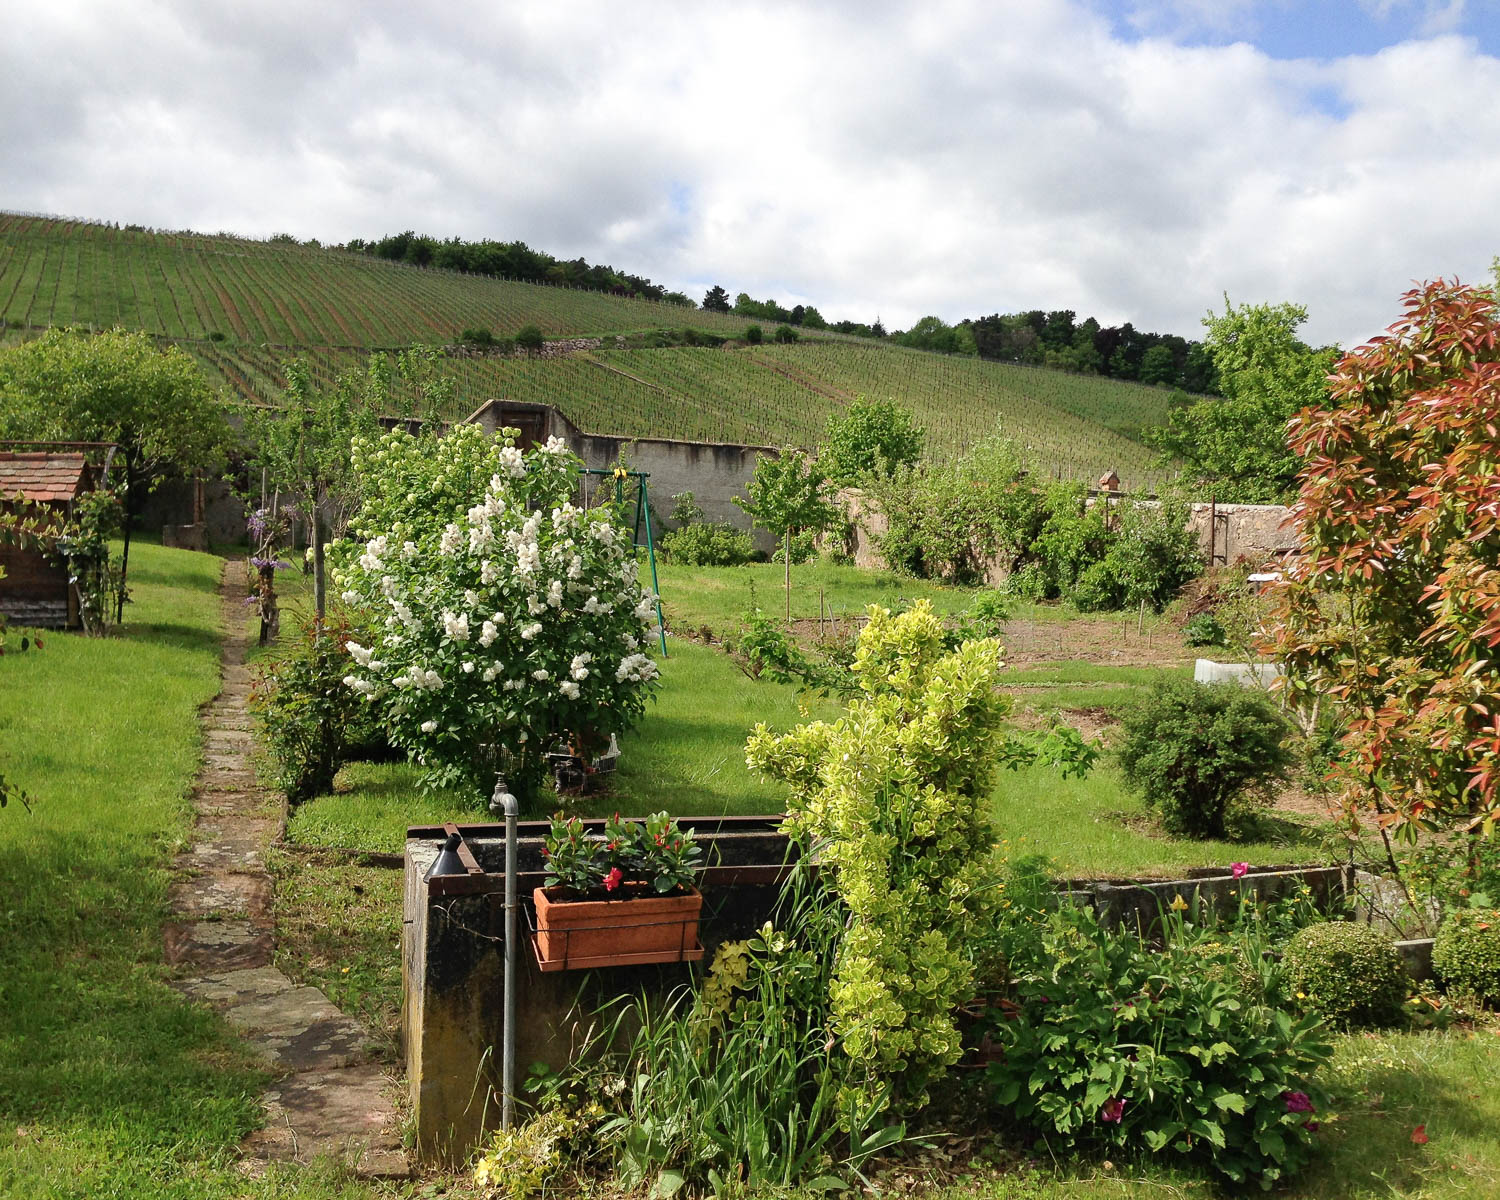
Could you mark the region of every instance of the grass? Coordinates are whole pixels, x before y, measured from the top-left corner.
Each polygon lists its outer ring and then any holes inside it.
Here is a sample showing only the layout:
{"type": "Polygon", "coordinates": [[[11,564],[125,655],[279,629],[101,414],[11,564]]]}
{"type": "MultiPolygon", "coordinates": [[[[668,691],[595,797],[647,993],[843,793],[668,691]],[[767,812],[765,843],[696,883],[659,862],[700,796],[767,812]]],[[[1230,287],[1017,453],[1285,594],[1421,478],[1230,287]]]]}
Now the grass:
{"type": "MultiPolygon", "coordinates": [[[[679,632],[696,632],[707,626],[717,637],[734,630],[753,606],[779,618],[785,612],[784,565],[775,563],[754,563],[736,567],[698,567],[659,562],[659,588],[669,628],[679,632]]],[[[891,573],[820,561],[792,566],[791,617],[794,621],[817,621],[821,611],[826,620],[859,618],[871,603],[893,608],[927,598],[940,614],[956,614],[971,605],[975,589],[952,587],[891,573]]]]}
{"type": "Polygon", "coordinates": [[[0,812],[0,1149],[0,1195],[11,1197],[147,1196],[189,1199],[250,1196],[360,1196],[334,1175],[279,1170],[252,1182],[234,1167],[235,1146],[261,1119],[259,1094],[265,1078],[216,1016],[170,991],[160,953],[170,857],[185,841],[190,822],[189,786],[201,754],[196,708],[218,691],[219,559],[137,543],[131,556],[134,598],[122,636],[97,641],[73,634],[46,634],[41,652],[11,652],[0,658],[0,747],[7,775],[33,796],[31,812],[12,806],[0,812]]]}
{"type": "MultiPolygon", "coordinates": [[[[0,732],[7,771],[35,797],[35,809],[0,813],[0,1196],[357,1200],[373,1193],[332,1165],[247,1177],[234,1166],[234,1146],[257,1122],[263,1076],[211,1013],[183,1002],[166,986],[160,951],[168,862],[189,828],[188,784],[199,757],[195,709],[216,690],[217,559],[141,545],[131,622],[121,637],[102,641],[51,634],[41,652],[0,656],[0,732]]],[[[1357,1034],[1337,1038],[1338,1056],[1325,1074],[1338,1116],[1323,1127],[1326,1152],[1294,1187],[1277,1193],[1295,1200],[1463,1200],[1500,1195],[1500,1039],[1489,1027],[1475,1032],[1357,1034]],[[1423,1146],[1410,1139],[1419,1124],[1431,1140],[1423,1146]]],[[[732,812],[768,807],[730,748],[757,715],[784,727],[802,718],[795,692],[741,678],[721,655],[703,646],[674,644],[662,696],[629,747],[619,790],[630,804],[656,801],[648,781],[666,779],[683,805],[712,797],[732,812]]],[[[396,919],[401,883],[399,872],[319,865],[283,852],[274,856],[281,960],[378,1029],[392,1029],[399,984],[396,919]]],[[[1013,853],[1039,849],[1079,868],[1096,859],[1117,870],[1270,855],[1284,845],[1182,846],[1120,824],[1113,814],[1134,812],[1105,773],[1075,786],[1039,770],[1001,776],[995,814],[1013,853]]],[[[940,1187],[934,1200],[1120,1200],[1217,1194],[1205,1181],[1130,1162],[1059,1169],[1036,1147],[1032,1167],[940,1187]]],[[[296,820],[307,840],[346,839],[387,823],[438,817],[443,800],[413,802],[404,769],[368,765],[345,772],[351,792],[303,807],[296,820]]],[[[1132,688],[1130,669],[1064,663],[1015,672],[1020,687],[1132,688]]],[[[416,1185],[425,1194],[467,1195],[463,1186],[438,1178],[416,1185]]]]}

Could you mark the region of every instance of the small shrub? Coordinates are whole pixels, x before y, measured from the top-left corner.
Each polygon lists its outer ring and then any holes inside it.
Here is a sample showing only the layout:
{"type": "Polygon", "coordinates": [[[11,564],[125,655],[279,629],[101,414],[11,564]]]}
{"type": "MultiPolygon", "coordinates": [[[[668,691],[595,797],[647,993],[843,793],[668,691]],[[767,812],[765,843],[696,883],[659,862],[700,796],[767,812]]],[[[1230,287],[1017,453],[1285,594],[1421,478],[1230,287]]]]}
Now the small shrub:
{"type": "Polygon", "coordinates": [[[494,345],[495,339],[493,332],[486,327],[472,327],[463,329],[459,339],[465,344],[482,347],[490,347],[494,345]]]}
{"type": "Polygon", "coordinates": [[[1266,695],[1231,683],[1204,686],[1183,678],[1156,685],[1147,701],[1124,718],[1125,740],[1118,757],[1127,784],[1161,815],[1164,824],[1171,833],[1202,838],[1227,837],[1230,823],[1256,800],[1266,801],[1271,784],[1284,777],[1293,757],[1286,742],[1292,727],[1266,695]]]}
{"type": "Polygon", "coordinates": [[[663,557],[673,564],[696,566],[737,566],[751,561],[756,552],[750,535],[725,523],[696,523],[682,526],[663,535],[660,546],[663,557]]]}
{"type": "Polygon", "coordinates": [[[1040,563],[1031,562],[1014,571],[1007,577],[1002,585],[1005,593],[1020,599],[1038,602],[1047,598],[1048,582],[1045,571],[1040,563]]]}
{"type": "Polygon", "coordinates": [[[959,618],[956,634],[959,641],[990,637],[999,637],[1003,626],[1010,616],[1010,609],[1007,596],[999,590],[989,589],[978,593],[969,608],[959,618]]]}
{"type": "Polygon", "coordinates": [[[1190,647],[1222,646],[1225,640],[1225,631],[1213,613],[1203,612],[1195,615],[1187,621],[1183,629],[1184,643],[1190,647]]]}
{"type": "Polygon", "coordinates": [[[319,630],[314,622],[305,626],[300,637],[259,668],[250,702],[273,762],[276,782],[291,803],[298,804],[330,790],[339,767],[350,757],[352,748],[378,739],[369,706],[343,682],[350,661],[347,645],[352,632],[347,622],[331,621],[319,630]]]}
{"type": "Polygon", "coordinates": [[[523,1200],[542,1191],[546,1185],[565,1165],[570,1142],[579,1138],[587,1123],[598,1120],[603,1111],[596,1104],[580,1118],[559,1108],[550,1108],[538,1114],[518,1128],[507,1131],[496,1131],[475,1162],[472,1178],[483,1196],[511,1200],[523,1200]]]}
{"type": "Polygon", "coordinates": [[[683,525],[705,521],[706,513],[697,502],[691,489],[672,495],[673,507],[668,518],[677,525],[683,525]]]}
{"type": "Polygon", "coordinates": [[[752,324],[745,329],[744,334],[744,339],[748,344],[755,345],[761,344],[764,340],[764,334],[762,328],[758,325],[752,324]]]}
{"type": "Polygon", "coordinates": [[[1122,607],[1124,596],[1124,589],[1119,577],[1107,560],[1091,563],[1082,571],[1072,589],[1069,599],[1080,612],[1100,612],[1115,611],[1122,607]]]}
{"type": "Polygon", "coordinates": [[[777,327],[774,334],[774,338],[777,343],[785,344],[796,343],[799,339],[799,334],[790,325],[782,324],[777,327]]]}
{"type": "Polygon", "coordinates": [[[1439,930],[1433,948],[1433,970],[1449,989],[1467,991],[1488,1005],[1500,1001],[1500,910],[1477,909],[1453,912],[1439,930]]]}
{"type": "Polygon", "coordinates": [[[1409,987],[1404,967],[1391,939],[1370,926],[1351,922],[1322,922],[1305,927],[1290,938],[1285,954],[1288,985],[1297,1001],[1341,1028],[1388,1024],[1396,1022],[1409,987]]]}
{"type": "Polygon", "coordinates": [[[533,324],[525,326],[518,330],[514,338],[514,343],[517,347],[530,353],[539,353],[543,348],[545,343],[543,335],[539,327],[533,324]]]}

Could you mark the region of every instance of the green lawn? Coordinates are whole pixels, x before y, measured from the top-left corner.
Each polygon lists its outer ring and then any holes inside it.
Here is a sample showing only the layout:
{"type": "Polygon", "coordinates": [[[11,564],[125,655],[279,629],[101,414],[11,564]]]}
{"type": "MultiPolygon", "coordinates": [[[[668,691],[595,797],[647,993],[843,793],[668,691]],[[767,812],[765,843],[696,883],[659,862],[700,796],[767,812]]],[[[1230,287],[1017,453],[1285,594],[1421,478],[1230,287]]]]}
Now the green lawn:
{"type": "MultiPolygon", "coordinates": [[[[658,568],[660,591],[669,627],[678,632],[695,632],[706,625],[717,635],[735,629],[748,609],[757,607],[774,616],[782,615],[785,607],[784,566],[776,563],[758,563],[735,567],[692,567],[660,562],[658,568]]],[[[940,613],[955,613],[969,607],[976,590],[941,585],[896,574],[817,561],[792,567],[791,612],[792,620],[816,620],[820,615],[820,596],[824,618],[860,617],[869,604],[891,607],[926,597],[940,613]]]]}
{"type": "Polygon", "coordinates": [[[20,654],[18,630],[0,661],[0,756],[7,774],[34,798],[31,813],[15,805],[0,811],[0,1195],[8,1197],[216,1197],[366,1195],[329,1176],[282,1170],[252,1182],[234,1166],[234,1147],[260,1120],[259,1095],[264,1079],[217,1017],[182,1000],[166,986],[161,937],[170,857],[184,843],[190,823],[189,785],[201,752],[196,708],[218,691],[219,558],[137,544],[132,551],[133,602],[122,636],[97,641],[73,634],[44,635],[44,649],[20,654]]]}

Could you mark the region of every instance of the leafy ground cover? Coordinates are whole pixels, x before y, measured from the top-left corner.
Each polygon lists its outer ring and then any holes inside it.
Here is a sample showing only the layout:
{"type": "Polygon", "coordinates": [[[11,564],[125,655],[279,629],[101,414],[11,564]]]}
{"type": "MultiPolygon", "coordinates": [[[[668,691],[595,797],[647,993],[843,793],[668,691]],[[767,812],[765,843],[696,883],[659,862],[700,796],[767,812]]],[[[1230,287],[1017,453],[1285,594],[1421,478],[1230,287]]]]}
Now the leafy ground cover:
{"type": "Polygon", "coordinates": [[[248,1180],[233,1164],[236,1144],[261,1121],[258,1097],[264,1078],[219,1019],[168,989],[161,954],[169,860],[184,841],[190,819],[188,789],[201,752],[196,709],[218,690],[219,558],[139,545],[132,557],[133,598],[121,636],[99,640],[72,634],[44,635],[44,649],[18,653],[18,630],[0,664],[0,723],[7,773],[33,797],[30,813],[12,804],[0,816],[0,1193],[17,1197],[153,1196],[188,1200],[248,1196],[350,1197],[361,1194],[331,1174],[275,1171],[261,1181],[248,1180]]]}

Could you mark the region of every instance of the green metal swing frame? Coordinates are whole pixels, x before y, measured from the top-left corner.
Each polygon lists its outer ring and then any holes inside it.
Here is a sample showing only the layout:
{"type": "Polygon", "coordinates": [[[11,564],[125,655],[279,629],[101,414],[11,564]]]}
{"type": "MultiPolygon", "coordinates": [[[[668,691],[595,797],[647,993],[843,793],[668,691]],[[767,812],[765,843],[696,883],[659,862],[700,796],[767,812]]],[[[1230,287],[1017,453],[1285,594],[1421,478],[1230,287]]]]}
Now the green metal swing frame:
{"type": "Polygon", "coordinates": [[[633,544],[637,549],[644,545],[647,550],[656,609],[661,650],[664,658],[669,657],[665,635],[665,625],[662,611],[648,489],[649,473],[617,467],[613,468],[580,468],[584,506],[588,504],[587,481],[588,477],[607,477],[613,479],[615,486],[615,502],[622,510],[626,504],[625,492],[627,481],[635,481],[635,511],[632,535],[633,544]],[[645,542],[640,540],[644,528],[645,542]]]}

